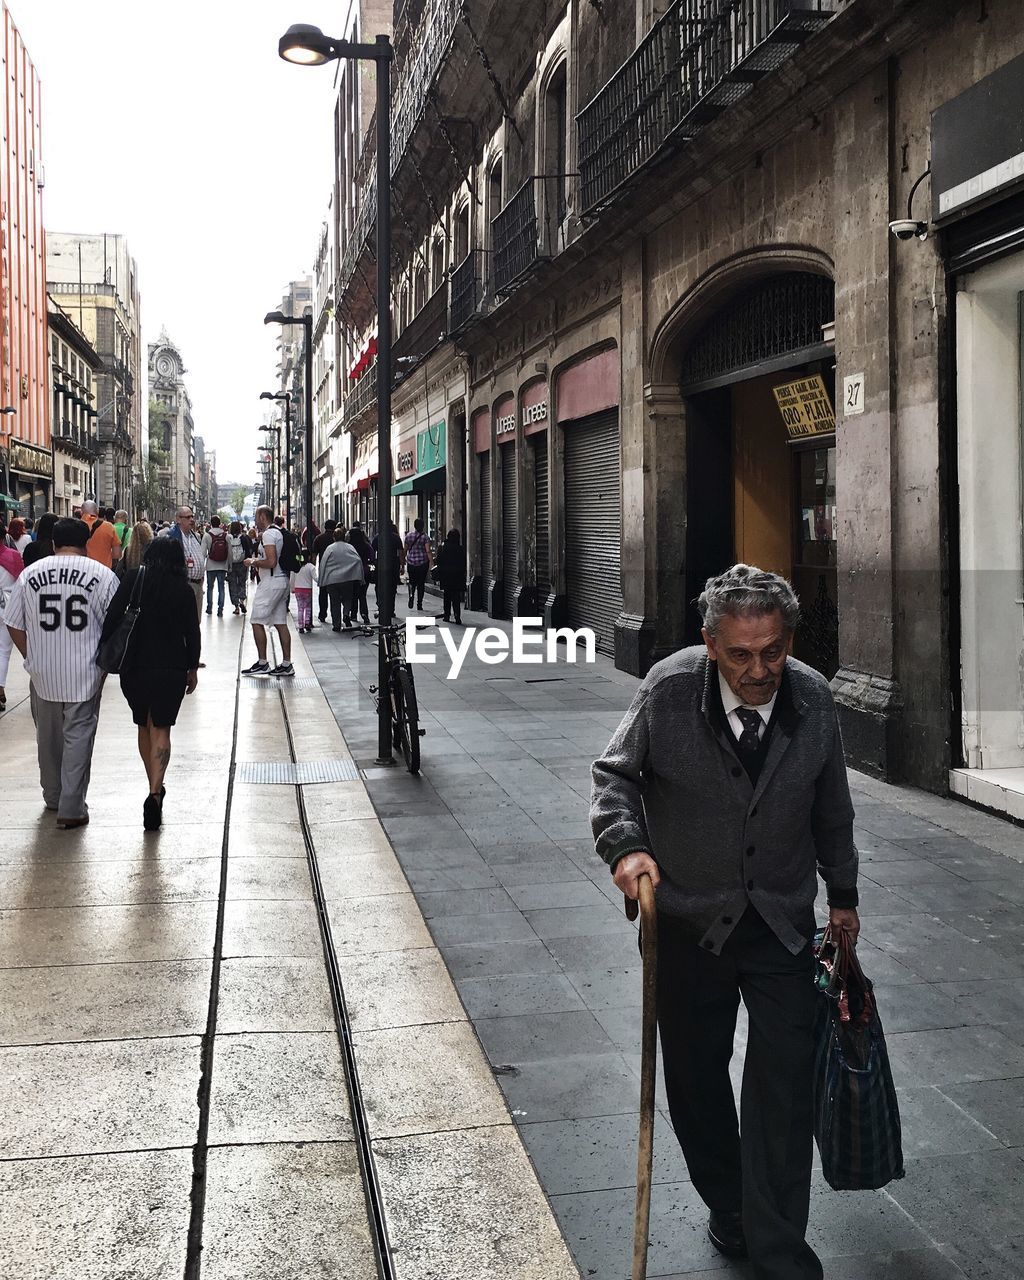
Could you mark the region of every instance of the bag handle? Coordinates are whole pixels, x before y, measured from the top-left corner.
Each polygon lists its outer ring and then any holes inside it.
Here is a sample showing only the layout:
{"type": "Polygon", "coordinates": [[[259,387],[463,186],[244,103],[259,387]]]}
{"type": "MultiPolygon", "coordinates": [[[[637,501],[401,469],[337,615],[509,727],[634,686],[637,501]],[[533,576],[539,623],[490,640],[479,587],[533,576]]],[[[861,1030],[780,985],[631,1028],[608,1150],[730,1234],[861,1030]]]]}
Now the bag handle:
{"type": "Polygon", "coordinates": [[[137,576],[133,586],[131,596],[129,602],[129,608],[138,609],[140,605],[142,588],[145,572],[145,565],[140,565],[137,576]]]}

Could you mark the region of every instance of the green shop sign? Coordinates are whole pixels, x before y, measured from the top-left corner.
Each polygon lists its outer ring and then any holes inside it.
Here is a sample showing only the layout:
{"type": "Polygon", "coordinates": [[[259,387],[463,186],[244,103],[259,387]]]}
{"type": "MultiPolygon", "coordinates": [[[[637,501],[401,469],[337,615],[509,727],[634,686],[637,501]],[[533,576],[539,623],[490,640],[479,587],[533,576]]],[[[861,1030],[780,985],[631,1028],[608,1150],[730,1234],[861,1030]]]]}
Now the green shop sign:
{"type": "Polygon", "coordinates": [[[421,474],[446,466],[446,422],[442,420],[417,433],[417,448],[416,473],[421,474]]]}

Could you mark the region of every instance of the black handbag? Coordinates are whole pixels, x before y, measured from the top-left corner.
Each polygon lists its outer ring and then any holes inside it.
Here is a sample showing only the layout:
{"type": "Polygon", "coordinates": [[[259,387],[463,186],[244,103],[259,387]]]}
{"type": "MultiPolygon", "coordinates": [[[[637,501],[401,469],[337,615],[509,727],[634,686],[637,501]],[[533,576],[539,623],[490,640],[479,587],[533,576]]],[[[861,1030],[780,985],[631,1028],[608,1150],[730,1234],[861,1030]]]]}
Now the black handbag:
{"type": "Polygon", "coordinates": [[[815,1078],[814,1083],[814,1131],[821,1158],[823,1178],[834,1190],[875,1190],[905,1176],[899,1107],[872,984],[864,975],[848,933],[828,927],[817,934],[815,944],[817,997],[815,1078]]]}
{"type": "Polygon", "coordinates": [[[100,644],[97,655],[97,665],[108,674],[119,673],[128,651],[133,632],[141,612],[141,596],[145,570],[142,565],[133,586],[131,596],[127,607],[114,632],[100,644]]]}

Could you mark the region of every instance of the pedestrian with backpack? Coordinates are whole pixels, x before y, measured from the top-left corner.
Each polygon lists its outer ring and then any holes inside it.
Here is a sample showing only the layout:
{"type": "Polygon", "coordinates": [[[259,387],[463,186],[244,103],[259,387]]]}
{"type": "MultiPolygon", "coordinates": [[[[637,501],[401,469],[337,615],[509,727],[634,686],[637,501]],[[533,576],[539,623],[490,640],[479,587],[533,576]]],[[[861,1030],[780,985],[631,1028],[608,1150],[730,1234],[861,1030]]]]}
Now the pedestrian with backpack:
{"type": "Polygon", "coordinates": [[[254,554],[254,542],[243,529],[241,522],[236,520],[230,524],[228,534],[229,553],[228,576],[228,587],[230,600],[233,606],[235,615],[245,614],[247,607],[247,587],[249,571],[243,562],[254,554]]]}
{"type": "Polygon", "coordinates": [[[206,564],[207,600],[206,613],[211,615],[214,584],[216,583],[218,594],[217,616],[223,616],[226,578],[230,563],[229,556],[229,544],[227,531],[222,527],[220,517],[214,514],[202,541],[202,551],[206,564]]]}
{"type": "Polygon", "coordinates": [[[291,532],[277,527],[271,507],[264,505],[256,508],[255,519],[260,541],[255,554],[244,561],[247,569],[254,571],[257,581],[249,617],[257,650],[257,661],[242,671],[244,675],[291,677],[295,675],[291,660],[291,635],[287,624],[291,573],[297,570],[301,564],[297,541],[291,532]],[[267,626],[276,627],[282,652],[282,662],[271,669],[268,659],[267,626]]]}

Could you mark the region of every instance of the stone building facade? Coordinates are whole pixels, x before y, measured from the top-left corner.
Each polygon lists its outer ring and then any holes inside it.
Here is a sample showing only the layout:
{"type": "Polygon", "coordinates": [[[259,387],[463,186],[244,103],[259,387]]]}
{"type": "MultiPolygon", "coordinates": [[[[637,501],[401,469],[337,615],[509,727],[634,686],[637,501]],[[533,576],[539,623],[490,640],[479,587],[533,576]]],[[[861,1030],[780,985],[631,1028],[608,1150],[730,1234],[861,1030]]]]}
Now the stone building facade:
{"type": "Polygon", "coordinates": [[[157,341],[148,346],[149,420],[150,462],[159,481],[160,500],[151,515],[156,520],[173,519],[176,509],[183,505],[194,505],[197,499],[195,431],[190,398],[185,379],[186,368],[180,351],[163,328],[157,341]]]}
{"type": "Polygon", "coordinates": [[[95,425],[97,414],[95,379],[102,366],[101,358],[66,311],[50,297],[48,310],[53,486],[49,509],[59,516],[70,516],[83,501],[96,498],[96,468],[98,445],[95,425]]]}
{"type": "MultiPolygon", "coordinates": [[[[786,573],[800,592],[804,614],[795,651],[833,681],[850,762],[882,776],[960,793],[1013,814],[1015,770],[1024,791],[1024,647],[1018,290],[1013,259],[1024,184],[1024,115],[1012,62],[1024,49],[1024,11],[1012,0],[812,0],[677,0],[652,13],[653,6],[429,1],[401,6],[395,21],[392,304],[395,318],[394,512],[460,528],[468,544],[474,602],[499,616],[521,613],[592,626],[619,666],[637,673],[700,634],[694,601],[707,576],[738,558],[786,573]],[[999,451],[978,428],[993,370],[978,373],[983,352],[1001,369],[999,451]],[[985,135],[965,143],[954,124],[961,95],[973,92],[985,135]],[[926,239],[889,234],[911,199],[926,239]],[[982,624],[995,607],[1003,622],[996,642],[982,624]]],[[[372,138],[368,134],[341,202],[352,213],[337,256],[347,429],[354,433],[353,513],[372,478],[374,309],[372,138]]]]}
{"type": "Polygon", "coordinates": [[[116,234],[85,235],[49,231],[46,243],[47,290],[70,314],[104,361],[95,379],[98,405],[97,432],[99,455],[97,470],[98,499],[102,504],[133,510],[135,489],[143,477],[143,464],[147,448],[140,368],[140,300],[137,266],[124,236],[116,234]]]}

